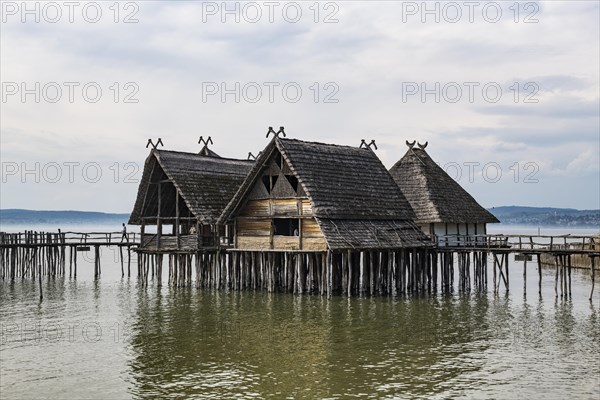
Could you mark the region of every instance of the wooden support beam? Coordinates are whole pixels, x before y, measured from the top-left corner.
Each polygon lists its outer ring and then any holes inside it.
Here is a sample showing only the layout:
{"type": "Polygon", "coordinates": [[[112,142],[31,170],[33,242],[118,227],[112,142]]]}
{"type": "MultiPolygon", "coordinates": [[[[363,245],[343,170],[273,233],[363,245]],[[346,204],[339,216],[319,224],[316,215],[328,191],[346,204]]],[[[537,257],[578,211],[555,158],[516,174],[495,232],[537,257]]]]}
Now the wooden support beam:
{"type": "Polygon", "coordinates": [[[299,217],[298,222],[298,242],[299,240],[298,249],[301,250],[302,250],[302,236],[303,238],[302,231],[302,223],[303,219],[299,217]]]}
{"type": "Polygon", "coordinates": [[[539,276],[538,291],[538,292],[541,297],[542,287],[542,270],[541,257],[540,253],[537,253],[536,256],[538,267],[538,278],[539,276]]]}
{"type": "Polygon", "coordinates": [[[331,297],[332,285],[332,277],[333,259],[333,255],[331,251],[327,249],[326,258],[326,263],[325,267],[327,271],[327,297],[331,297]]]}
{"type": "Polygon", "coordinates": [[[494,255],[494,269],[493,267],[494,273],[494,292],[495,294],[498,289],[498,285],[496,277],[497,273],[496,270],[496,266],[498,263],[498,257],[495,252],[494,255]]]}
{"type": "Polygon", "coordinates": [[[555,287],[554,285],[555,291],[555,297],[558,297],[558,289],[559,271],[559,257],[558,255],[554,255],[555,259],[555,265],[556,269],[555,276],[555,287]]]}
{"type": "Polygon", "coordinates": [[[504,255],[505,263],[505,273],[506,277],[505,282],[505,288],[508,292],[509,288],[509,253],[507,253],[504,255]]]}
{"type": "Polygon", "coordinates": [[[524,254],[524,258],[523,277],[523,292],[526,297],[526,291],[527,268],[527,259],[528,255],[526,254],[524,254]]]}
{"type": "Polygon", "coordinates": [[[569,254],[567,255],[568,265],[568,293],[570,297],[572,292],[571,289],[571,273],[572,267],[571,258],[571,254],[569,254]]]}
{"type": "Polygon", "coordinates": [[[158,194],[158,198],[157,219],[157,242],[156,247],[160,249],[160,243],[162,232],[162,222],[160,218],[161,217],[162,195],[162,184],[159,184],[157,190],[158,194]]]}
{"type": "Polygon", "coordinates": [[[176,245],[177,249],[180,249],[180,219],[179,221],[180,215],[179,198],[180,198],[179,194],[179,190],[175,189],[175,212],[176,216],[175,220],[176,240],[176,245]]]}
{"type": "Polygon", "coordinates": [[[592,301],[593,297],[594,288],[595,282],[595,256],[590,256],[591,266],[591,278],[592,284],[590,292],[589,300],[592,301]]]}
{"type": "Polygon", "coordinates": [[[348,274],[347,289],[347,293],[348,297],[350,297],[352,292],[352,275],[353,271],[352,258],[352,254],[351,250],[348,250],[347,255],[347,266],[348,274]]]}
{"type": "MultiPolygon", "coordinates": [[[[500,260],[498,260],[497,255],[498,254],[494,254],[495,264],[499,265],[498,266],[498,270],[501,278],[505,285],[505,287],[508,291],[508,280],[504,273],[503,274],[502,268],[505,263],[506,267],[506,271],[508,272],[508,255],[502,252],[500,260]]],[[[501,282],[498,282],[498,286],[497,286],[499,289],[499,283],[501,282]]]]}

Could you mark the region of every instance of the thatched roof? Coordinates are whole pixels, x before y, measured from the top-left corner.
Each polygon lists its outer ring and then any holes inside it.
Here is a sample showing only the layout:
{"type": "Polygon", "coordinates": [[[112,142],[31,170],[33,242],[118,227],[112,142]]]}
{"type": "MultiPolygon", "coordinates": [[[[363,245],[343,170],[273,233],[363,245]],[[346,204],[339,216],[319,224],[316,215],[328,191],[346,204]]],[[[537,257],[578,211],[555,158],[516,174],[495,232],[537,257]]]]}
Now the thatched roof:
{"type": "Polygon", "coordinates": [[[155,192],[153,197],[150,183],[152,178],[156,179],[162,175],[155,170],[160,169],[169,180],[174,184],[191,213],[204,224],[214,224],[227,204],[238,189],[253,164],[252,161],[230,159],[191,153],[161,150],[152,150],[146,160],[142,177],[140,183],[136,203],[130,218],[129,224],[140,224],[143,213],[144,202],[156,201],[155,192]]]}
{"type": "Polygon", "coordinates": [[[417,217],[416,222],[421,223],[493,223],[500,222],[491,213],[477,203],[475,199],[466,191],[437,164],[431,158],[424,149],[416,148],[410,148],[404,156],[390,169],[390,173],[410,203],[417,217]]]}
{"type": "Polygon", "coordinates": [[[428,239],[423,233],[412,221],[400,220],[363,220],[365,219],[353,220],[347,219],[341,220],[317,218],[319,224],[327,242],[329,247],[333,250],[352,249],[391,249],[421,247],[431,245],[428,239]]]}
{"type": "Polygon", "coordinates": [[[319,224],[331,249],[360,248],[397,248],[422,245],[427,239],[411,221],[416,217],[409,204],[382,163],[371,149],[301,141],[292,139],[275,138],[264,150],[244,182],[220,218],[220,223],[232,219],[243,206],[245,200],[267,166],[270,159],[277,152],[281,153],[287,164],[302,186],[311,203],[313,213],[319,224]]]}

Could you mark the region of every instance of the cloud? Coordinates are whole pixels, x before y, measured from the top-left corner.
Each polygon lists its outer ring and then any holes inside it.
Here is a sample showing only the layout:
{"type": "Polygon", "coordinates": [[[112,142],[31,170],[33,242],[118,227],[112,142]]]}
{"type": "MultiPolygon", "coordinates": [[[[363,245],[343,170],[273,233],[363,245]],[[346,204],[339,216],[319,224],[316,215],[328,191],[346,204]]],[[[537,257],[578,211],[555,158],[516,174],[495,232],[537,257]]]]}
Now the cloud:
{"type": "Polygon", "coordinates": [[[563,98],[546,101],[538,99],[539,103],[535,103],[514,105],[486,105],[477,107],[477,111],[483,114],[491,115],[541,117],[553,119],[582,119],[586,118],[597,119],[599,118],[600,103],[599,99],[588,101],[577,98],[569,97],[561,97],[563,98]]]}
{"type": "MultiPolygon", "coordinates": [[[[495,161],[507,169],[516,162],[537,162],[543,179],[535,188],[547,198],[554,188],[556,204],[589,209],[598,203],[598,188],[581,182],[598,180],[599,124],[599,40],[596,2],[538,2],[537,24],[514,23],[510,3],[502,3],[504,17],[497,23],[484,22],[478,9],[475,23],[421,22],[420,14],[403,23],[402,2],[337,2],[338,9],[324,9],[325,3],[319,3],[318,24],[311,3],[302,3],[302,20],[289,24],[277,13],[275,22],[221,22],[220,14],[203,21],[202,2],[139,2],[138,24],[114,23],[106,2],[104,18],[98,23],[21,23],[18,17],[2,25],[0,68],[3,82],[45,83],[50,82],[97,82],[104,91],[99,103],[84,102],[79,91],[75,102],[39,103],[13,96],[0,109],[0,155],[3,160],[37,162],[74,160],[100,162],[106,169],[116,162],[144,163],[147,138],[162,137],[167,148],[194,152],[198,135],[212,135],[217,153],[230,157],[245,157],[249,151],[256,153],[266,144],[266,127],[284,125],[292,138],[358,145],[361,139],[377,139],[381,160],[389,167],[405,153],[404,140],[430,141],[428,149],[438,162],[495,161]],[[403,101],[402,84],[408,82],[433,83],[497,82],[505,93],[497,104],[486,102],[478,92],[476,101],[434,102],[431,96],[403,101]],[[266,88],[260,101],[254,103],[230,94],[222,103],[220,93],[203,102],[202,83],[215,82],[230,88],[252,82],[278,82],[273,103],[268,100],[266,88]],[[536,82],[540,87],[538,104],[515,103],[509,87],[514,83],[536,82]],[[301,86],[302,98],[295,103],[284,100],[281,87],[291,81],[301,86]],[[136,103],[123,103],[126,82],[137,84],[136,103]],[[322,19],[333,11],[338,23],[324,24],[322,19]],[[333,93],[337,103],[324,103],[325,97],[333,93]],[[327,83],[334,83],[336,90],[325,89],[327,83]],[[115,103],[114,83],[120,89],[115,103]],[[577,189],[580,196],[568,196],[577,189]]],[[[81,208],[81,204],[103,211],[129,211],[135,189],[117,184],[90,185],[86,182],[49,185],[13,184],[0,194],[2,206],[39,208],[39,198],[48,199],[47,208],[81,208]]],[[[468,183],[469,190],[486,205],[519,203],[523,192],[531,205],[536,201],[534,188],[517,187],[508,179],[498,184],[468,183]]]]}

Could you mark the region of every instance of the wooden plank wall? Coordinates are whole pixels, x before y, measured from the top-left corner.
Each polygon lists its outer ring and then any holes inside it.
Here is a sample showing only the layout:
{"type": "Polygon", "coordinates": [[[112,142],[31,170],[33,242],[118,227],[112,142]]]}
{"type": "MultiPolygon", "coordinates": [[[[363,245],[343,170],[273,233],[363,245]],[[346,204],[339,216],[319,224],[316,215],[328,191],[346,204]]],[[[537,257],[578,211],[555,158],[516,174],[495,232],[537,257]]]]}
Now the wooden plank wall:
{"type": "Polygon", "coordinates": [[[307,198],[289,198],[287,199],[265,199],[249,200],[237,219],[236,223],[237,235],[237,248],[242,249],[265,250],[269,249],[288,250],[307,250],[318,251],[327,249],[326,242],[317,221],[314,219],[310,202],[307,198]],[[300,218],[300,237],[272,235],[271,226],[273,218],[300,218]]]}

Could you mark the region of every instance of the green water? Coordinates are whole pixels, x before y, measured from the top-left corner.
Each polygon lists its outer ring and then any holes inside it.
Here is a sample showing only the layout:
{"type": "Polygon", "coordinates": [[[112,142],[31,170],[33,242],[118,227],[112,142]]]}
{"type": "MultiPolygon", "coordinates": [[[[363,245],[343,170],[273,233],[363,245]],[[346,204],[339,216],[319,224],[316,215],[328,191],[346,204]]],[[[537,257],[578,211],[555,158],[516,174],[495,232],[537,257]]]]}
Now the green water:
{"type": "Polygon", "coordinates": [[[590,279],[587,273],[573,272],[573,296],[569,299],[554,298],[553,270],[543,270],[543,297],[538,296],[535,266],[530,268],[527,297],[523,293],[521,273],[511,273],[511,293],[462,294],[389,298],[347,298],[249,292],[204,291],[191,288],[139,287],[135,278],[120,278],[120,267],[105,255],[101,280],[93,281],[90,264],[82,263],[78,280],[66,278],[44,281],[44,301],[39,303],[37,285],[32,281],[0,282],[0,319],[2,326],[0,361],[0,394],[2,398],[94,399],[163,398],[492,398],[596,399],[600,397],[600,296],[589,302],[590,279]]]}

